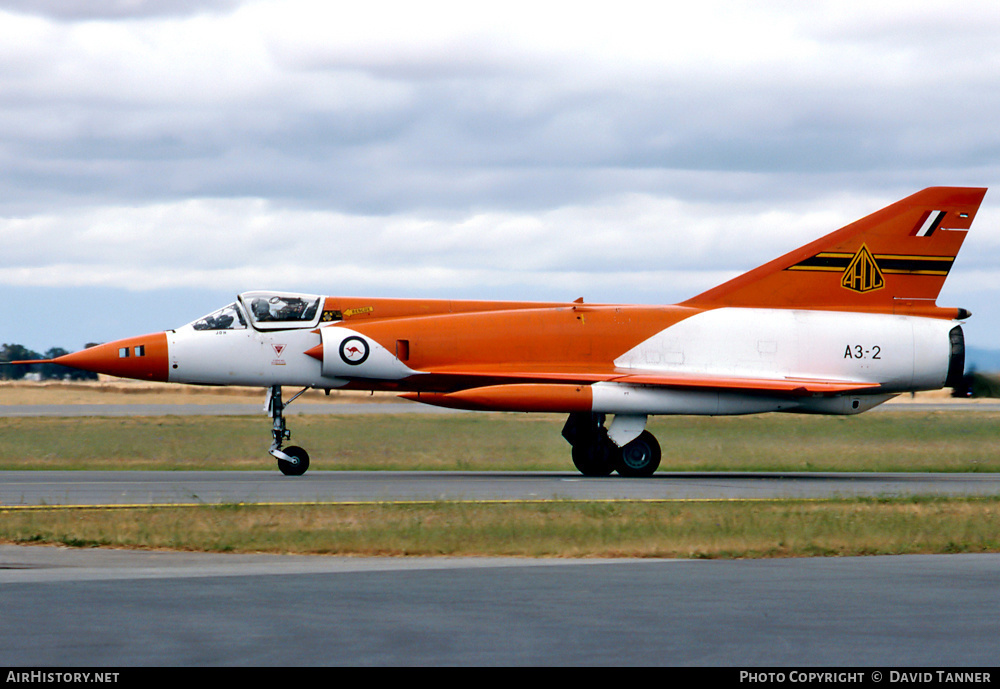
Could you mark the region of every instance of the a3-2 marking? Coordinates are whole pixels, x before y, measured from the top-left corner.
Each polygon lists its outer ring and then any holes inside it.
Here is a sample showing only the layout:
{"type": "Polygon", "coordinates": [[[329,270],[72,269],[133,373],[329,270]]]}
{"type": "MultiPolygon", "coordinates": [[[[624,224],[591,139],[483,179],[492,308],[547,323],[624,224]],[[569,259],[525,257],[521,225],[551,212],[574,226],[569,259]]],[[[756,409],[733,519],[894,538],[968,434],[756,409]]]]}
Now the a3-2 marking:
{"type": "Polygon", "coordinates": [[[843,358],[858,359],[862,359],[881,360],[881,347],[878,345],[874,345],[869,348],[859,345],[851,345],[847,344],[843,358]]]}

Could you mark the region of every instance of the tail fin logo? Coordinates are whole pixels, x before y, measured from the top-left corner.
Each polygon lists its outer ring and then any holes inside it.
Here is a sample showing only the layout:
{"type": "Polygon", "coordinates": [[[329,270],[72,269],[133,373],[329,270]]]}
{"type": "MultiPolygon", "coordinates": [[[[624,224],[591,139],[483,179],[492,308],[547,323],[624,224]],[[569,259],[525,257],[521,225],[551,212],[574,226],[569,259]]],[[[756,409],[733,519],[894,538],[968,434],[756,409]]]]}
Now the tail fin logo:
{"type": "Polygon", "coordinates": [[[860,293],[864,293],[880,289],[885,286],[884,278],[877,261],[863,243],[845,270],[841,279],[841,285],[846,289],[860,293]]]}

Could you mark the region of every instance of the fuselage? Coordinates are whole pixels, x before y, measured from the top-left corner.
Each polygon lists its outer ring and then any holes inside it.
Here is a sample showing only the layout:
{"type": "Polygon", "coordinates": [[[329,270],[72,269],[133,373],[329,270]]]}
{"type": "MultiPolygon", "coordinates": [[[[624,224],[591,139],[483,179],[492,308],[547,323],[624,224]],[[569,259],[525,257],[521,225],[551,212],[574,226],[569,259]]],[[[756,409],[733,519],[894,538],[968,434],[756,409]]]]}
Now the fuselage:
{"type": "Polygon", "coordinates": [[[174,330],[108,344],[73,355],[99,361],[102,372],[154,380],[209,385],[278,386],[396,391],[418,401],[470,409],[647,414],[729,414],[781,411],[859,413],[901,392],[941,388],[958,364],[953,320],[917,316],[820,310],[719,307],[594,305],[590,304],[371,299],[251,292],[212,314],[174,330]],[[788,381],[804,381],[804,389],[791,389],[788,381]]]}

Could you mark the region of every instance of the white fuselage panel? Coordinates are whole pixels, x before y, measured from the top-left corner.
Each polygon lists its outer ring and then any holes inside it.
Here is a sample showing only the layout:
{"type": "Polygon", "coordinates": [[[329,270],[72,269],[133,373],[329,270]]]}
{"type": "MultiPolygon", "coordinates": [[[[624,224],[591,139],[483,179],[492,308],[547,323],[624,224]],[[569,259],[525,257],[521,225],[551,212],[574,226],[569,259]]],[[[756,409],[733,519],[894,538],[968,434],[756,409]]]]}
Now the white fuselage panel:
{"type": "Polygon", "coordinates": [[[186,326],[168,332],[169,362],[169,381],[174,382],[223,385],[240,385],[265,387],[273,385],[310,386],[333,388],[343,386],[347,381],[322,377],[320,361],[303,353],[320,343],[320,336],[312,329],[292,329],[280,331],[262,332],[249,328],[232,330],[200,331],[186,326]]]}
{"type": "Polygon", "coordinates": [[[954,322],[916,317],[866,313],[736,308],[720,308],[698,314],[665,329],[621,355],[614,362],[617,368],[657,372],[774,379],[794,378],[881,383],[880,393],[941,388],[946,378],[950,353],[949,332],[954,322]]]}

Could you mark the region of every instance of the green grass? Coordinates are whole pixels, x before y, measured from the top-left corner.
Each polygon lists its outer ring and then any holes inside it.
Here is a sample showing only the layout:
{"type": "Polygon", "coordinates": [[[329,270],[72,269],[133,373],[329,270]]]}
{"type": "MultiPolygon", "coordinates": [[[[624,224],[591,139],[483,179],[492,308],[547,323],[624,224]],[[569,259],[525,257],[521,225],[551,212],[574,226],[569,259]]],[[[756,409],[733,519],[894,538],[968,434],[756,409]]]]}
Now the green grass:
{"type": "MultiPolygon", "coordinates": [[[[658,438],[663,450],[662,471],[911,471],[1000,472],[1000,458],[995,443],[1000,414],[962,411],[914,412],[889,411],[850,417],[805,416],[773,414],[742,417],[652,417],[648,427],[658,438]]],[[[559,434],[564,420],[560,415],[493,414],[288,416],[294,443],[310,451],[313,470],[573,470],[568,446],[559,434]]],[[[0,469],[273,469],[274,461],[266,452],[270,439],[270,420],[264,415],[249,417],[0,418],[0,469]]]]}
{"type": "MultiPolygon", "coordinates": [[[[242,505],[99,509],[0,509],[0,542],[47,543],[82,547],[154,548],[224,552],[281,552],[356,555],[506,555],[510,556],[735,558],[1000,551],[1000,498],[916,498],[893,499],[734,501],[468,503],[264,506],[242,505]]],[[[663,471],[1000,471],[995,441],[1000,413],[945,411],[941,412],[877,412],[854,417],[771,415],[743,417],[655,417],[648,424],[663,445],[663,471]]],[[[498,414],[289,416],[294,442],[309,448],[314,469],[573,471],[567,443],[559,436],[564,418],[552,415],[498,414]]],[[[270,420],[260,417],[0,418],[0,469],[275,469],[268,454],[270,420]]]]}
{"type": "Polygon", "coordinates": [[[0,512],[0,541],[9,543],[236,552],[262,552],[372,556],[450,556],[746,558],[989,552],[1000,552],[1000,498],[930,498],[747,501],[463,503],[279,506],[236,505],[161,508],[10,510],[0,512]]]}

